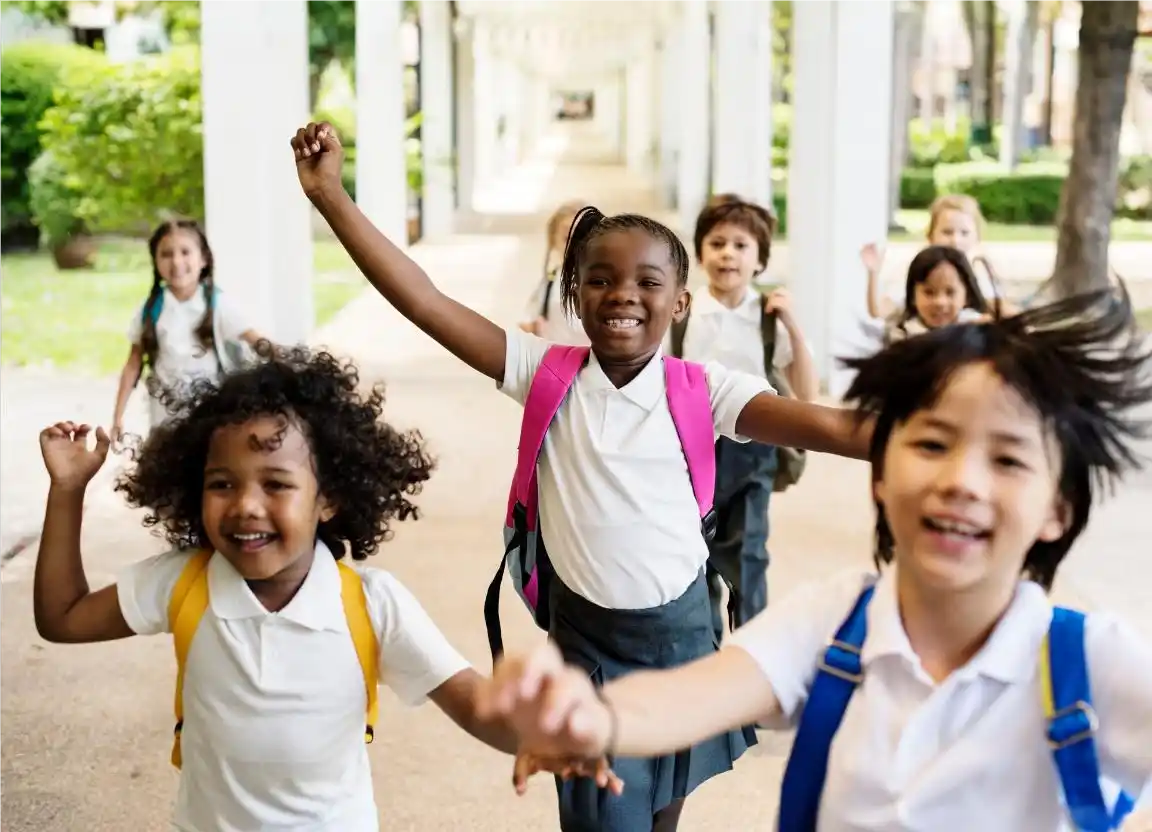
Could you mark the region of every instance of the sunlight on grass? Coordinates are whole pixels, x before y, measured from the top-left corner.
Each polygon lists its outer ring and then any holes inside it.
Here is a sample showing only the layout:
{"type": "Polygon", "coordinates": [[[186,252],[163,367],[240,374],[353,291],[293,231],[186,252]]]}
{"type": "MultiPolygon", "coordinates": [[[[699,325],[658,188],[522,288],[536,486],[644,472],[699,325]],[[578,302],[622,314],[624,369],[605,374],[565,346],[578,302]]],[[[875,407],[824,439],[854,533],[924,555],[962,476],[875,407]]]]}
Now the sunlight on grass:
{"type": "MultiPolygon", "coordinates": [[[[42,366],[87,375],[107,375],[119,370],[128,352],[126,333],[131,317],[137,313],[151,285],[151,268],[146,244],[141,241],[113,240],[102,243],[94,269],[86,271],[59,272],[46,253],[5,255],[0,261],[3,278],[0,282],[0,361],[7,366],[42,366]]],[[[317,327],[327,322],[365,287],[365,283],[343,250],[332,240],[317,240],[314,253],[315,273],[313,288],[317,327]]]]}

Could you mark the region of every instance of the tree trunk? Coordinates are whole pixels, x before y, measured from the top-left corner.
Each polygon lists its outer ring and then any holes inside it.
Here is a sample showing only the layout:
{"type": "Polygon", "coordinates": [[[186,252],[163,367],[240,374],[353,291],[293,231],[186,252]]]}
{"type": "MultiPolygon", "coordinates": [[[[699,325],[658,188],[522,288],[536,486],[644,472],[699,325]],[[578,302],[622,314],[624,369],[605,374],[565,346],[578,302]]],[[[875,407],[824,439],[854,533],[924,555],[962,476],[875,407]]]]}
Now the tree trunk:
{"type": "Polygon", "coordinates": [[[1054,82],[1056,59],[1056,27],[1059,16],[1059,10],[1050,10],[1046,26],[1046,41],[1045,79],[1041,133],[1041,139],[1043,146],[1048,147],[1052,146],[1052,138],[1054,107],[1054,82]]]}
{"type": "Polygon", "coordinates": [[[983,3],[985,15],[984,20],[984,37],[983,41],[984,53],[983,69],[985,73],[986,113],[987,142],[991,143],[993,139],[993,129],[996,119],[997,83],[996,85],[997,69],[996,63],[997,55],[997,39],[996,39],[998,4],[994,2],[983,3]]]}
{"type": "Polygon", "coordinates": [[[1021,4],[1015,4],[1009,9],[1006,41],[1004,97],[1002,107],[1003,129],[1001,139],[1000,162],[1010,170],[1015,169],[1027,142],[1027,133],[1024,123],[1024,101],[1030,90],[1032,73],[1032,63],[1039,16],[1039,0],[1026,0],[1021,4]]]}
{"type": "Polygon", "coordinates": [[[1056,262],[1049,289],[1059,298],[1109,285],[1108,255],[1111,222],[1116,200],[1119,158],[1119,142],[1138,19],[1139,0],[1098,0],[1081,4],[1081,15],[1072,158],[1060,200],[1056,262]]]}

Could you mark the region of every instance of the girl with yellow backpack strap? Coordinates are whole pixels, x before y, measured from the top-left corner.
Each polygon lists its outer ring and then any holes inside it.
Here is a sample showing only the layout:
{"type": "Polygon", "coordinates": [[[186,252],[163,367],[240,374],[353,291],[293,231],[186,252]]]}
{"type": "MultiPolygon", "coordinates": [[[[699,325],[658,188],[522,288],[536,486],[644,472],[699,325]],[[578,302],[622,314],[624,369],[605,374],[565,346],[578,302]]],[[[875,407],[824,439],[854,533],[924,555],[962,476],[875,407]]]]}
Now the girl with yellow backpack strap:
{"type": "MultiPolygon", "coordinates": [[[[946,328],[895,344],[877,355],[851,362],[857,375],[846,397],[875,422],[871,453],[878,575],[852,572],[794,591],[738,631],[718,653],[672,670],[638,674],[607,685],[598,694],[551,646],[504,660],[482,691],[482,713],[513,718],[525,749],[538,753],[634,756],[668,753],[753,719],[799,725],[781,787],[776,829],[786,832],[961,832],[1001,830],[1107,832],[1117,829],[1152,776],[1152,646],[1109,614],[1054,608],[1047,594],[1061,562],[1087,524],[1096,489],[1140,460],[1133,439],[1149,437],[1152,378],[1146,373],[1152,346],[1134,325],[1128,297],[1106,291],[1074,298],[999,321],[946,328]]],[[[732,828],[750,828],[746,819],[731,816],[732,828]]]]}
{"type": "MultiPolygon", "coordinates": [[[[295,828],[336,832],[375,832],[379,827],[367,750],[376,729],[378,684],[386,684],[408,705],[430,699],[463,729],[499,751],[516,753],[516,737],[502,720],[478,720],[472,703],[482,678],[449,643],[413,596],[389,573],[360,564],[388,536],[393,522],[417,515],[411,499],[433,469],[418,434],[401,434],[381,420],[383,391],[361,396],[356,369],[327,354],[295,349],[196,389],[185,410],[151,435],[118,485],[131,505],[148,509],[145,525],[161,527],[173,550],[129,566],[112,586],[89,592],[80,556],[80,521],[85,487],[105,460],[111,440],[98,428],[95,449],[87,449],[90,427],[64,421],[42,431],[41,444],[51,483],[34,587],[37,629],[48,641],[80,643],[172,632],[177,660],[173,762],[182,774],[172,825],[185,830],[295,828]]],[[[517,766],[565,772],[572,763],[521,756],[517,766]]],[[[606,766],[579,763],[573,768],[619,790],[606,766]]]]}

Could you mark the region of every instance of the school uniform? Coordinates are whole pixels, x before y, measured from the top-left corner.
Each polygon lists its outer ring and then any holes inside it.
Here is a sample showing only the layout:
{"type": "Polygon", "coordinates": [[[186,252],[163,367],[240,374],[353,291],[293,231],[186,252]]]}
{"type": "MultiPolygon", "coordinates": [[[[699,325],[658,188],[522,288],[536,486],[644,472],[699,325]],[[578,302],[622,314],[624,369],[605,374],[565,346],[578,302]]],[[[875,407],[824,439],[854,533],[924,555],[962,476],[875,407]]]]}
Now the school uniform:
{"type": "MultiPolygon", "coordinates": [[[[196,333],[207,310],[207,299],[199,287],[186,301],[179,300],[165,287],[160,312],[156,322],[157,352],[155,363],[151,368],[152,379],[148,380],[150,426],[155,428],[170,416],[157,395],[164,390],[180,390],[199,378],[218,379],[221,373],[220,360],[215,350],[205,349],[196,333]]],[[[213,320],[216,340],[238,341],[243,333],[253,329],[250,318],[241,306],[225,293],[221,292],[215,296],[213,320]]],[[[127,333],[130,344],[140,344],[143,330],[143,317],[139,307],[131,319],[127,333]]]]}
{"type": "MultiPolygon", "coordinates": [[[[740,443],[721,436],[716,443],[717,477],[715,499],[718,529],[711,543],[708,564],[710,598],[717,641],[723,637],[726,621],[732,630],[750,620],[767,605],[767,585],[769,521],[769,503],[777,473],[778,461],[776,447],[758,443],[740,443]],[[724,584],[731,588],[727,611],[722,606],[724,584]]],[[[705,290],[695,295],[684,335],[683,358],[700,363],[715,361],[728,368],[766,379],[761,319],[764,297],[749,287],[742,301],[733,309],[722,304],[705,290]]],[[[777,318],[775,347],[772,364],[781,373],[793,362],[793,347],[788,330],[777,318]]]]}
{"type": "MultiPolygon", "coordinates": [[[[539,523],[555,575],[552,585],[550,634],[567,660],[584,668],[598,685],[637,669],[674,667],[715,651],[717,646],[711,626],[704,568],[709,555],[683,452],[667,404],[661,351],[627,386],[615,388],[592,353],[547,432],[538,461],[539,523]]],[[[559,784],[561,829],[640,832],[651,827],[652,815],[712,776],[727,770],[756,738],[751,730],[726,733],[678,754],[647,760],[620,759],[614,765],[628,786],[619,798],[598,790],[590,779],[559,784]]],[[[706,365],[715,433],[739,440],[734,427],[739,414],[755,395],[772,391],[766,380],[712,363],[706,365]]],[[[503,393],[522,404],[550,344],[543,340],[516,330],[508,331],[503,393]]]]}
{"type": "MultiPolygon", "coordinates": [[[[318,543],[308,576],[289,604],[277,613],[267,612],[232,565],[217,552],[208,564],[209,603],[189,650],[183,692],[184,722],[181,740],[183,761],[172,827],[183,832],[250,832],[254,830],[315,830],[319,832],[377,832],[379,825],[364,734],[366,695],[363,673],[352,642],[341,598],[341,581],[336,562],[324,544],[318,543]]],[[[389,686],[406,705],[417,705],[434,689],[470,665],[444,638],[415,598],[390,573],[352,563],[363,579],[368,611],[380,648],[380,683],[389,686]]],[[[119,577],[117,588],[121,612],[131,629],[142,636],[169,632],[167,607],[175,585],[191,553],[174,550],[131,565],[119,577]]]]}
{"type": "MultiPolygon", "coordinates": [[[[816,832],[969,832],[973,830],[1027,830],[1031,832],[1063,832],[1070,829],[1061,806],[1061,788],[1046,735],[1039,670],[1040,651],[1051,620],[1052,605],[1040,586],[1024,580],[985,645],[968,664],[937,684],[925,672],[904,631],[897,605],[895,567],[883,571],[866,614],[868,629],[861,656],[864,672],[832,743],[816,832]]],[[[1134,631],[1106,614],[1087,615],[1086,650],[1093,704],[1100,723],[1095,739],[1109,800],[1121,789],[1136,796],[1152,775],[1152,647],[1134,631]]],[[[749,652],[771,684],[787,722],[795,721],[803,709],[818,661],[870,578],[858,572],[797,589],[734,634],[730,643],[749,652]]]]}
{"type": "MultiPolygon", "coordinates": [[[[885,344],[890,344],[932,331],[916,314],[906,319],[894,318],[886,324],[884,334],[885,344]]],[[[964,324],[977,322],[981,320],[983,314],[969,307],[964,307],[960,311],[954,324],[964,324]]]]}

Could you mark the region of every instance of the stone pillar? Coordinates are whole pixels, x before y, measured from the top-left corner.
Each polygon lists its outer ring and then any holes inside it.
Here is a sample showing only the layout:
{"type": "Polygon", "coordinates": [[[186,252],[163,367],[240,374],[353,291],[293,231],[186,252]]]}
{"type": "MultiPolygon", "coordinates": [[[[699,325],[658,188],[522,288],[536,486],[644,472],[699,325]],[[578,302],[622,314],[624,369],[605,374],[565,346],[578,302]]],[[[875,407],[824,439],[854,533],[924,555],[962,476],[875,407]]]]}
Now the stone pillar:
{"type": "Polygon", "coordinates": [[[651,102],[653,95],[651,84],[653,76],[650,49],[642,57],[628,66],[625,76],[625,94],[624,98],[626,161],[628,166],[633,172],[646,176],[650,174],[650,150],[652,143],[652,120],[653,110],[651,102]]]}
{"type": "Polygon", "coordinates": [[[217,265],[216,279],[220,287],[245,307],[259,330],[279,343],[302,343],[308,338],[314,322],[313,295],[312,210],[299,188],[288,140],[307,121],[309,109],[307,12],[304,0],[269,3],[245,0],[227,3],[205,3],[201,11],[202,87],[206,229],[217,265]]]}
{"type": "Polygon", "coordinates": [[[499,99],[496,85],[498,76],[497,61],[493,53],[489,26],[482,20],[474,20],[473,25],[472,52],[473,58],[472,98],[473,102],[473,188],[483,189],[496,173],[498,162],[498,143],[499,99]]]}
{"type": "Polygon", "coordinates": [[[473,33],[468,25],[462,23],[459,30],[454,33],[456,40],[454,71],[456,93],[455,104],[455,144],[454,149],[457,181],[456,194],[456,207],[459,212],[467,213],[473,210],[476,185],[475,176],[476,149],[475,126],[475,97],[473,33]]]}
{"type": "Polygon", "coordinates": [[[673,58],[679,66],[678,96],[669,103],[678,111],[679,144],[677,180],[677,205],[681,230],[694,228],[695,219],[709,194],[710,140],[711,39],[709,5],[705,0],[687,0],[680,4],[684,48],[673,58]]]}
{"type": "Polygon", "coordinates": [[[771,97],[771,36],[770,5],[753,2],[716,3],[714,40],[715,58],[715,98],[712,116],[712,193],[733,192],[767,206],[771,201],[771,97]]]}
{"type": "Polygon", "coordinates": [[[357,108],[356,193],[358,204],[381,232],[397,245],[407,246],[407,217],[408,205],[405,157],[405,112],[401,39],[401,0],[359,0],[356,4],[356,86],[357,108]]]}
{"type": "Polygon", "coordinates": [[[423,186],[422,223],[425,236],[435,238],[452,232],[455,203],[455,182],[453,138],[454,96],[452,53],[453,32],[450,7],[447,0],[425,0],[419,4],[421,43],[421,102],[422,118],[423,186]]]}
{"type": "Polygon", "coordinates": [[[683,39],[680,27],[674,26],[664,35],[658,57],[659,71],[658,105],[659,111],[659,175],[658,192],[663,208],[673,208],[678,204],[677,191],[677,168],[681,139],[679,135],[680,117],[678,108],[679,68],[679,56],[683,39]]]}
{"type": "Polygon", "coordinates": [[[788,197],[789,280],[802,326],[813,348],[818,369],[833,395],[842,395],[850,377],[838,368],[837,357],[858,353],[868,343],[859,326],[866,309],[865,276],[858,257],[862,244],[886,238],[887,223],[893,21],[893,4],[874,0],[847,3],[809,2],[794,4],[793,54],[794,101],[788,197]]]}

